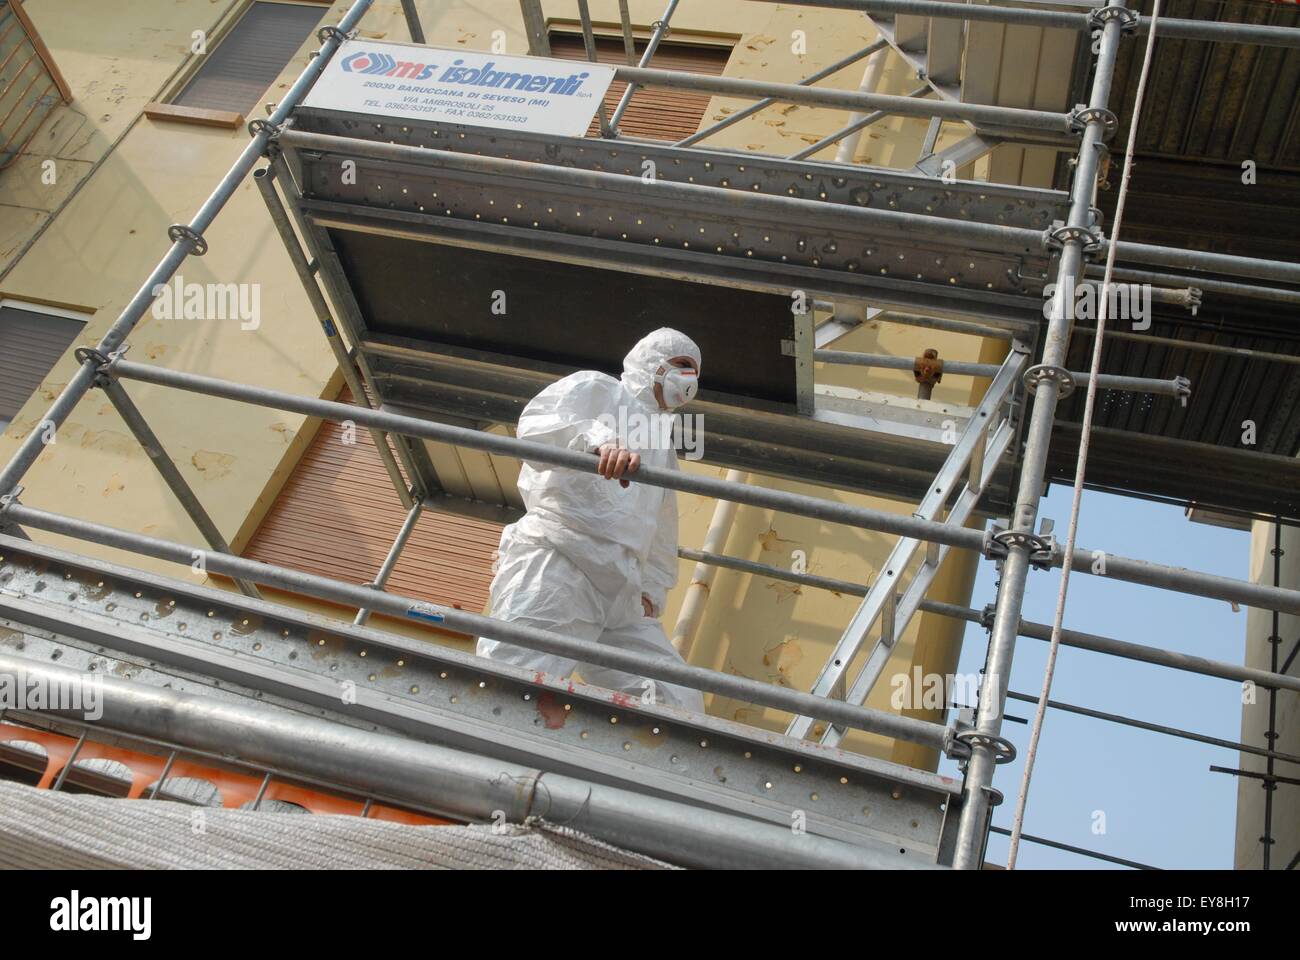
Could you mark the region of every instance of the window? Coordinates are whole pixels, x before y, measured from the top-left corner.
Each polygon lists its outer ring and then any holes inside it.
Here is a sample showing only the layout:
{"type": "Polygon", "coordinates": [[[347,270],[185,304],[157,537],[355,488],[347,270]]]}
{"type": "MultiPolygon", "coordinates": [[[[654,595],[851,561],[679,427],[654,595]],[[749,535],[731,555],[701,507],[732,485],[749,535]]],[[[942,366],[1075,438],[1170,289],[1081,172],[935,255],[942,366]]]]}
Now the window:
{"type": "MultiPolygon", "coordinates": [[[[697,132],[711,98],[711,94],[656,88],[641,88],[634,95],[620,123],[621,131],[626,134],[675,142],[697,132]]],[[[701,74],[722,75],[731,52],[731,46],[714,43],[707,44],[663,41],[648,66],[701,74]]],[[[587,60],[582,34],[552,32],[549,38],[553,58],[587,60]]],[[[599,36],[595,38],[598,62],[622,66],[628,64],[622,38],[599,36]]],[[[604,98],[606,117],[612,116],[626,88],[625,82],[614,80],[604,98]]],[[[635,49],[638,59],[644,52],[648,41],[636,39],[635,49]]],[[[599,117],[588,132],[589,136],[599,136],[599,117]]]]}
{"type": "Polygon", "coordinates": [[[172,101],[174,106],[211,110],[247,115],[256,109],[262,97],[321,21],[326,8],[318,4],[299,4],[257,0],[203,57],[201,66],[172,101]]]}
{"type": "Polygon", "coordinates": [[[67,311],[8,300],[0,301],[0,432],[5,429],[48,374],[53,366],[80,334],[88,317],[67,311]]]}
{"type": "MultiPolygon", "coordinates": [[[[361,585],[375,576],[407,516],[367,430],[345,431],[342,424],[323,422],[243,553],[246,558],[288,567],[361,585]]],[[[500,524],[428,508],[420,517],[389,579],[388,591],[477,613],[486,607],[492,575],[492,563],[501,533],[500,524]]],[[[352,395],[345,389],[338,401],[349,402],[352,395]]]]}

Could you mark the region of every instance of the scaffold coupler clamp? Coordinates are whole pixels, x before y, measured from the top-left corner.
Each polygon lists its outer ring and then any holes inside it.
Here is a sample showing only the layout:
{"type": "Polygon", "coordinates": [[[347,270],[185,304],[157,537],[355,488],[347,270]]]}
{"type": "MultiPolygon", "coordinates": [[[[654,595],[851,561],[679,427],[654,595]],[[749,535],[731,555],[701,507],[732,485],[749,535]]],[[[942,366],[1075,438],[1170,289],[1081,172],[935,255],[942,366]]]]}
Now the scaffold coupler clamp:
{"type": "Polygon", "coordinates": [[[1040,533],[1013,530],[996,523],[990,525],[984,532],[981,551],[986,558],[1002,561],[1013,547],[1026,547],[1030,564],[1037,569],[1048,569],[1054,565],[1059,548],[1053,535],[1051,521],[1044,520],[1040,533]]]}
{"type": "Polygon", "coordinates": [[[1061,221],[1056,221],[1043,232],[1042,246],[1045,251],[1053,252],[1061,250],[1066,242],[1072,241],[1081,243],[1084,255],[1093,255],[1101,249],[1105,240],[1103,232],[1095,226],[1082,226],[1068,225],[1061,221]]]}
{"type": "Polygon", "coordinates": [[[117,349],[106,354],[98,349],[90,347],[82,347],[74,349],[74,357],[80,365],[84,366],[88,363],[93,363],[95,371],[93,386],[102,388],[104,384],[117,378],[112,368],[114,363],[122,358],[130,347],[126,344],[117,349]]]}
{"type": "Polygon", "coordinates": [[[946,726],[941,749],[946,757],[956,760],[963,765],[969,760],[970,754],[969,745],[961,743],[961,735],[966,729],[959,718],[954,720],[954,724],[946,726]]]}
{"type": "Polygon", "coordinates": [[[208,251],[208,244],[204,237],[187,224],[174,224],[168,227],[168,237],[174,243],[180,241],[185,243],[188,247],[188,254],[196,256],[203,256],[208,251]]]}
{"type": "Polygon", "coordinates": [[[994,763],[998,765],[1009,763],[1015,759],[1017,752],[1013,743],[1006,738],[995,734],[983,733],[973,728],[960,731],[956,733],[956,740],[970,748],[973,752],[974,748],[982,746],[992,750],[994,763]]]}
{"type": "Polygon", "coordinates": [[[1082,135],[1091,122],[1102,122],[1102,141],[1110,141],[1115,136],[1119,128],[1119,121],[1115,113],[1103,107],[1091,107],[1081,104],[1074,107],[1069,116],[1071,132],[1077,135],[1082,135]]]}
{"type": "Polygon", "coordinates": [[[1186,407],[1191,394],[1191,386],[1189,378],[1182,376],[1175,376],[1173,379],[1175,394],[1179,401],[1181,406],[1186,407]]]}
{"type": "Polygon", "coordinates": [[[1107,22],[1113,19],[1120,19],[1122,32],[1126,34],[1135,33],[1139,22],[1138,14],[1134,11],[1125,7],[1107,5],[1089,10],[1088,19],[1090,32],[1102,30],[1107,22]]]}
{"type": "Polygon", "coordinates": [[[1058,401],[1066,398],[1072,394],[1076,386],[1074,378],[1070,371],[1062,367],[1046,364],[1037,364],[1029,367],[1025,372],[1022,378],[1027,392],[1033,394],[1041,384],[1048,381],[1055,382],[1058,387],[1058,401]]]}
{"type": "Polygon", "coordinates": [[[15,485],[8,493],[0,494],[0,529],[3,529],[7,524],[6,515],[10,507],[18,504],[20,496],[24,489],[21,485],[15,485]]]}
{"type": "Polygon", "coordinates": [[[265,118],[255,118],[248,122],[247,127],[250,136],[255,138],[264,133],[266,134],[266,144],[264,150],[264,154],[269,157],[275,152],[279,151],[278,139],[285,129],[284,124],[276,124],[265,118]]]}
{"type": "MultiPolygon", "coordinates": [[[[346,41],[351,40],[356,38],[358,34],[356,29],[349,31],[340,30],[338,26],[334,25],[327,25],[320,28],[316,33],[317,40],[323,45],[331,39],[337,38],[340,44],[346,41]]],[[[316,51],[312,56],[318,56],[320,51],[316,51]]]]}

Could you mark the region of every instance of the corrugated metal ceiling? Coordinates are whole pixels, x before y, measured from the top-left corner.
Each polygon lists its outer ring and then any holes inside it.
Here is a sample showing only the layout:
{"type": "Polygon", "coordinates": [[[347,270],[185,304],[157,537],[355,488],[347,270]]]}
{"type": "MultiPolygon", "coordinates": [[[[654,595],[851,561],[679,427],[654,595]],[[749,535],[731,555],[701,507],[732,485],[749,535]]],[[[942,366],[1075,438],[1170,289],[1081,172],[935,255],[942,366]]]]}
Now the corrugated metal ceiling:
{"type": "MultiPolygon", "coordinates": [[[[1192,396],[1186,408],[1173,399],[1102,391],[1095,414],[1097,458],[1090,458],[1089,481],[1098,486],[1261,513],[1300,517],[1293,458],[1300,452],[1300,365],[1196,350],[1191,342],[1300,357],[1300,336],[1295,306],[1205,291],[1199,314],[1157,304],[1147,336],[1190,344],[1116,338],[1105,345],[1101,370],[1110,373],[1165,379],[1182,374],[1192,381],[1192,396]],[[1255,443],[1243,442],[1248,422],[1255,423],[1255,443]]],[[[1133,177],[1121,235],[1125,240],[1300,262],[1300,51],[1237,44],[1159,39],[1159,32],[1138,139],[1133,177]],[[1243,182],[1245,161],[1253,161],[1253,182],[1243,182]]],[[[1171,0],[1163,5],[1164,16],[1300,26],[1300,8],[1285,3],[1171,0]]],[[[1111,145],[1117,159],[1124,149],[1145,44],[1130,40],[1121,46],[1112,99],[1122,130],[1111,145]]],[[[1050,471],[1057,480],[1072,479],[1083,391],[1062,404],[1050,471]]],[[[1077,331],[1066,364],[1072,369],[1088,368],[1093,337],[1077,331]]],[[[1109,233],[1117,193],[1113,185],[1098,197],[1109,233]]],[[[1132,321],[1111,322],[1113,330],[1133,332],[1132,321]]],[[[1148,13],[1150,0],[1133,4],[1148,13]]]]}

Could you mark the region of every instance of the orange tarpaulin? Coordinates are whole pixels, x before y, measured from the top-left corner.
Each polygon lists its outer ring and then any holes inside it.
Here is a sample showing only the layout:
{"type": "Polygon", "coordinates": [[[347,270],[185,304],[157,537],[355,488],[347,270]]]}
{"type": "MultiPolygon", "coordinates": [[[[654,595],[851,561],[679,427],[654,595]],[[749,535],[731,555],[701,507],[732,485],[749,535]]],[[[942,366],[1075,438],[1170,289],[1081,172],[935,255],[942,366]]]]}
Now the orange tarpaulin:
{"type": "MultiPolygon", "coordinates": [[[[235,772],[177,757],[168,773],[168,779],[190,778],[210,782],[218,792],[223,808],[239,808],[255,801],[263,778],[235,772]]],[[[100,759],[118,761],[131,772],[131,780],[126,799],[140,799],[161,775],[166,764],[164,757],[106,745],[87,740],[76,754],[77,761],[100,759]]],[[[44,749],[47,761],[36,788],[49,790],[72,756],[77,741],[67,736],[0,722],[0,742],[25,742],[37,744],[44,749]]],[[[262,800],[278,800],[295,804],[315,814],[360,815],[364,807],[363,802],[278,781],[273,778],[268,784],[262,800]]],[[[451,822],[375,803],[367,813],[367,818],[417,825],[439,825],[451,822]]]]}

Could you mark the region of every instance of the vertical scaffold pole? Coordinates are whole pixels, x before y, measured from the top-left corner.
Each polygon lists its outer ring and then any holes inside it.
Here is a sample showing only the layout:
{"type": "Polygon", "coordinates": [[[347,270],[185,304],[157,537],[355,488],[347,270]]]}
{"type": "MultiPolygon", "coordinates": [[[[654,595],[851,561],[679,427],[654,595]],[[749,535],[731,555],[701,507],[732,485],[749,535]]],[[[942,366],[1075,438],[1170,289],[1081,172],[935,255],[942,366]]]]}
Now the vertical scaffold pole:
{"type": "Polygon", "coordinates": [[[954,864],[959,869],[980,869],[995,765],[1012,660],[1019,626],[1052,426],[1062,384],[1063,367],[1072,323],[1070,296],[1083,272],[1086,242],[1091,239],[1093,203],[1107,125],[1114,120],[1107,108],[1121,31],[1131,15],[1120,0],[1113,0],[1099,12],[1101,35],[1088,110],[1079,117],[1086,122],[1082,135],[1067,223],[1055,234],[1061,245],[1054,298],[1051,303],[1042,361],[1025,375],[1036,384],[1013,518],[1008,532],[988,655],[978,703],[979,713],[970,740],[972,751],[967,767],[954,864]]]}
{"type": "MultiPolygon", "coordinates": [[[[661,20],[655,23],[653,33],[639,62],[639,67],[648,67],[662,40],[670,30],[670,22],[680,0],[670,0],[661,20]]],[[[617,136],[622,118],[638,88],[636,82],[629,82],[609,121],[609,125],[615,136],[617,136]]]]}
{"type": "Polygon", "coordinates": [[[401,5],[411,39],[414,43],[421,44],[426,43],[418,11],[416,11],[414,0],[401,0],[401,5]]]}

